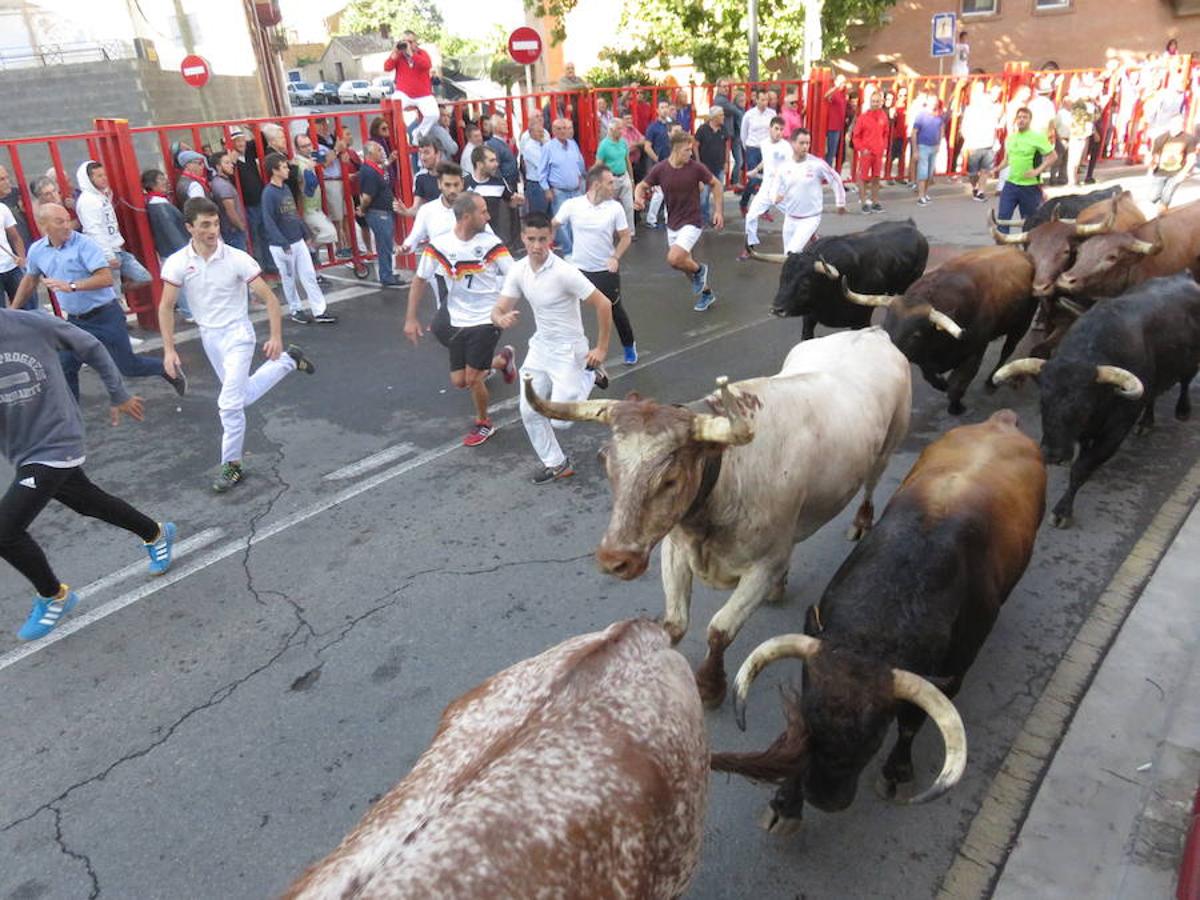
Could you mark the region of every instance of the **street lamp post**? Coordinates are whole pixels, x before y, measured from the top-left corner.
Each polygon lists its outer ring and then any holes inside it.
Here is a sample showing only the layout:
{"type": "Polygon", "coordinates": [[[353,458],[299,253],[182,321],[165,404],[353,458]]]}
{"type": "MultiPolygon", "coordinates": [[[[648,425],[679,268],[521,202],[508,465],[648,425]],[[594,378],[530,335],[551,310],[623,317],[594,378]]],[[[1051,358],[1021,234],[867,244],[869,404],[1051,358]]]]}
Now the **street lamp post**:
{"type": "Polygon", "coordinates": [[[758,81],[758,0],[748,0],[749,4],[749,78],[752,83],[758,81]]]}

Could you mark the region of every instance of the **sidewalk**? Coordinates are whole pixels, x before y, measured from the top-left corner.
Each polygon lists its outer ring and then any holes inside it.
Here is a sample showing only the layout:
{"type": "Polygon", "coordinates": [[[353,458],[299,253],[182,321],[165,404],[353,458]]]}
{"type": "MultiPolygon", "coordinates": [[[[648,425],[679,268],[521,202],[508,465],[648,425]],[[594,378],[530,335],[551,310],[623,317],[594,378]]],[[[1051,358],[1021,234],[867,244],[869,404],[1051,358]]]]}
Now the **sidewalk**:
{"type": "MultiPolygon", "coordinates": [[[[999,900],[1023,898],[1165,898],[1174,897],[1182,863],[1195,869],[1197,860],[1183,860],[1200,774],[1200,567],[1200,508],[1198,504],[1189,514],[1125,622],[1078,709],[1041,785],[992,894],[999,900]]],[[[1189,857],[1200,851],[1200,837],[1191,838],[1189,857]]]]}

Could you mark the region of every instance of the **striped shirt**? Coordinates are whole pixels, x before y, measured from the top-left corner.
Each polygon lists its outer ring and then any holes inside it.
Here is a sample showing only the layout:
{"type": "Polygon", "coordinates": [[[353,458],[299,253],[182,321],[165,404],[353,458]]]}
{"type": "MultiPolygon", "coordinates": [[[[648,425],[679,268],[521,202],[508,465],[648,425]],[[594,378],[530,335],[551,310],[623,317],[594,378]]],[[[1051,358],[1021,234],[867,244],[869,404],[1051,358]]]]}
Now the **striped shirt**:
{"type": "Polygon", "coordinates": [[[452,230],[431,239],[423,251],[416,275],[429,282],[438,274],[444,278],[448,288],[447,304],[452,327],[469,327],[491,323],[490,314],[498,299],[503,282],[513,263],[508,250],[495,234],[482,232],[467,240],[460,240],[452,230]]]}

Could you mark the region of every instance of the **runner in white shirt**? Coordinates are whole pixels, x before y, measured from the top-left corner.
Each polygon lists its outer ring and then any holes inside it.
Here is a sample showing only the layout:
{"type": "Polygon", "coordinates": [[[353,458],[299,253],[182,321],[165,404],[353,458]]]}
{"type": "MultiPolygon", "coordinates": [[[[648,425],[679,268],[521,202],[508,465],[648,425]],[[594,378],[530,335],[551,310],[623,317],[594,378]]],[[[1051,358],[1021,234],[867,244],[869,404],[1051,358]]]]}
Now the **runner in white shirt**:
{"type": "Polygon", "coordinates": [[[820,157],[809,154],[811,136],[807,129],[799,128],[794,132],[792,141],[793,159],[783,167],[779,175],[775,202],[786,215],[783,230],[784,253],[800,253],[815,235],[819,227],[823,208],[823,184],[829,184],[833,192],[838,214],[846,214],[846,193],[840,176],[820,157]]]}
{"type": "Polygon", "coordinates": [[[496,354],[500,330],[492,324],[491,312],[498,298],[503,279],[512,267],[512,258],[504,244],[486,229],[489,218],[484,198],[467,190],[454,203],[455,226],[452,230],[432,239],[425,247],[410,289],[404,333],[416,345],[424,331],[418,318],[418,309],[427,284],[435,275],[444,278],[448,289],[446,303],[439,308],[429,329],[449,351],[451,384],[457,388],[470,390],[476,411],[475,423],[462,442],[472,448],[483,443],[494,433],[495,428],[488,414],[489,393],[484,380],[491,369],[500,370],[508,384],[516,380],[513,348],[507,344],[496,354]]]}
{"type": "Polygon", "coordinates": [[[638,359],[634,333],[621,297],[620,260],[631,244],[630,225],[622,205],[614,199],[617,183],[614,175],[602,162],[589,169],[586,178],[586,194],[565,201],[554,216],[554,227],[569,223],[574,237],[572,252],[566,259],[582,271],[585,277],[611,301],[613,318],[624,350],[625,365],[634,365],[638,359]]]}
{"type": "Polygon", "coordinates": [[[758,192],[754,194],[745,217],[745,249],[738,259],[749,259],[751,249],[759,243],[757,228],[759,218],[770,210],[775,201],[779,173],[793,158],[793,148],[783,137],[784,119],[775,115],[771,121],[768,139],[761,144],[761,162],[747,173],[748,178],[755,175],[761,176],[762,184],[758,192]]]}
{"type": "MultiPolygon", "coordinates": [[[[490,315],[496,328],[510,328],[520,316],[515,304],[524,298],[533,310],[536,329],[521,367],[522,381],[542,398],[564,403],[586,399],[594,385],[606,388],[608,379],[601,366],[607,353],[612,323],[612,304],[575,266],[549,252],[554,230],[547,216],[534,212],[524,220],[521,237],[528,256],[514,264],[505,279],[501,294],[490,315]],[[598,333],[596,345],[589,349],[580,311],[582,301],[592,305],[597,317],[598,333]]],[[[539,486],[574,474],[570,461],[559,445],[554,429],[568,428],[571,422],[549,419],[535,411],[522,390],[519,401],[522,420],[532,445],[543,465],[531,481],[539,486]]]]}
{"type": "Polygon", "coordinates": [[[192,241],[168,257],[161,267],[162,291],[158,314],[163,346],[163,366],[169,377],[175,377],[181,366],[174,342],[174,308],[181,288],[185,289],[205,352],[222,386],[217,401],[223,429],[220,472],[211,487],[221,494],[243,480],[242,454],[246,421],[244,410],[294,370],[312,374],[316,369],[295,344],[283,349],[281,308],[277,297],[261,277],[260,266],[251,256],[222,242],[218,206],[204,197],[189,199],[184,205],[184,220],[192,241]],[[250,369],[256,338],[249,316],[247,286],[267,307],[270,335],[262,348],[267,359],[251,376],[250,369]]]}
{"type": "Polygon", "coordinates": [[[421,248],[424,243],[453,229],[455,222],[453,205],[463,190],[464,179],[461,167],[451,162],[441,162],[436,168],[440,197],[435,201],[423,204],[418,208],[410,232],[405,236],[401,248],[401,253],[411,253],[421,248]]]}
{"type": "MultiPolygon", "coordinates": [[[[740,132],[740,139],[744,149],[745,165],[748,170],[757,167],[761,161],[761,148],[763,143],[769,139],[771,121],[778,114],[768,106],[769,96],[767,90],[759,90],[755,96],[755,106],[749,109],[743,114],[740,132]]],[[[759,181],[748,177],[738,204],[744,213],[748,210],[751,198],[759,188],[759,181]]]]}

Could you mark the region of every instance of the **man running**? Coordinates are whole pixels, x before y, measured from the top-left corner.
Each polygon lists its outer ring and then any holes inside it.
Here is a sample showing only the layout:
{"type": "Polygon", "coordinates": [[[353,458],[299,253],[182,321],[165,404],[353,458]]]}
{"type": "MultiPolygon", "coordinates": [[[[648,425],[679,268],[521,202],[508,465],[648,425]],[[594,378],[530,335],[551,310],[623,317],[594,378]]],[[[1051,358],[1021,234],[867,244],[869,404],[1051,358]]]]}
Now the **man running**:
{"type": "Polygon", "coordinates": [[[223,429],[220,472],[211,486],[216,493],[224,493],[243,480],[242,451],[246,424],[245,409],[296,368],[311,375],[315,367],[294,344],[283,353],[281,307],[276,296],[262,278],[258,263],[248,254],[221,241],[219,208],[206,198],[192,198],[184,206],[184,219],[191,241],[167,259],[161,269],[163,287],[158,316],[164,348],[164,367],[172,374],[179,369],[179,357],[175,348],[173,311],[178,293],[186,289],[204,349],[222,386],[217,402],[223,429]],[[267,360],[251,376],[250,367],[255,345],[255,332],[249,317],[247,286],[266,306],[271,337],[262,345],[267,360]]]}
{"type": "Polygon", "coordinates": [[[604,163],[597,163],[586,173],[586,195],[568,200],[560,208],[553,223],[556,227],[569,223],[575,237],[571,254],[566,257],[612,303],[612,316],[624,349],[624,364],[633,366],[638,359],[633,329],[621,300],[620,260],[631,244],[630,226],[623,209],[615,198],[617,179],[604,163]]]}
{"type": "Polygon", "coordinates": [[[706,311],[716,300],[709,284],[710,266],[695,261],[691,252],[701,235],[702,221],[700,213],[699,190],[702,185],[710,185],[713,196],[713,225],[719,229],[724,226],[722,185],[706,167],[691,158],[693,136],[680,130],[671,137],[671,152],[667,159],[657,163],[636,187],[634,208],[640,210],[645,207],[646,196],[653,187],[662,186],[668,217],[668,264],[688,277],[698,299],[693,307],[694,311],[706,311]]]}
{"type": "Polygon", "coordinates": [[[775,203],[787,214],[783,228],[784,253],[799,253],[806,247],[819,228],[823,208],[822,183],[829,184],[833,192],[838,214],[846,214],[846,193],[840,176],[822,159],[809,153],[811,137],[807,129],[800,128],[795,131],[792,140],[793,160],[784,167],[780,174],[775,203]]]}
{"type": "MultiPolygon", "coordinates": [[[[38,206],[37,221],[43,237],[32,244],[27,255],[27,270],[9,306],[20,309],[37,288],[39,280],[55,293],[70,322],[97,338],[104,346],[122,374],[131,377],[160,376],[170,383],[180,397],[186,393],[187,381],[181,370],[175,375],[168,375],[159,359],[133,353],[125,317],[114,286],[115,271],[110,266],[105,248],[71,228],[71,217],[64,207],[55,203],[45,203],[38,206]]],[[[66,382],[73,396],[79,397],[79,371],[84,361],[77,355],[67,352],[60,357],[66,382]]]]}
{"type": "Polygon", "coordinates": [[[293,321],[299,324],[335,324],[338,320],[336,316],[328,312],[324,295],[319,285],[305,239],[304,225],[298,214],[293,194],[286,184],[290,170],[288,159],[282,153],[271,153],[264,160],[270,183],[264,188],[262,198],[262,218],[272,257],[279,271],[281,284],[293,321]],[[303,285],[310,310],[302,307],[298,291],[298,283],[303,285]]]}
{"type": "Polygon", "coordinates": [[[436,275],[443,277],[448,287],[446,303],[439,308],[429,329],[449,351],[451,383],[455,388],[470,390],[476,412],[474,424],[462,442],[472,448],[483,443],[496,431],[488,412],[489,394],[485,381],[490,369],[500,370],[508,384],[516,380],[513,348],[508,344],[495,353],[500,331],[491,321],[491,312],[499,296],[502,281],[512,267],[511,255],[499,238],[487,230],[488,214],[484,198],[472,192],[463,192],[454,203],[455,226],[452,230],[430,240],[423,252],[410,287],[404,333],[416,346],[423,332],[417,313],[427,283],[436,275]]]}
{"type": "MultiPolygon", "coordinates": [[[[611,333],[613,304],[575,266],[551,253],[552,223],[544,214],[532,213],[524,221],[521,235],[527,256],[515,263],[507,274],[500,296],[491,313],[491,321],[499,330],[511,327],[519,318],[518,301],[525,298],[533,311],[536,328],[521,368],[522,380],[528,380],[541,397],[560,402],[573,402],[585,399],[594,385],[605,388],[609,381],[601,366],[606,355],[611,333]],[[597,316],[598,332],[596,344],[589,349],[580,314],[580,302],[591,304],[597,316]]],[[[572,423],[551,421],[534,410],[521,391],[519,402],[522,420],[530,440],[543,466],[531,480],[541,486],[574,474],[568,456],[562,451],[554,432],[572,423]]],[[[588,201],[585,196],[569,200],[560,207],[560,214],[570,205],[588,201]]],[[[624,212],[612,198],[602,202],[613,204],[623,221],[624,212]]],[[[575,232],[575,252],[580,251],[581,233],[575,232]]],[[[606,169],[601,170],[611,184],[612,174],[606,169]]],[[[628,229],[624,230],[624,243],[628,247],[628,229]]]]}
{"type": "Polygon", "coordinates": [[[97,338],[63,320],[37,312],[0,309],[0,440],[4,455],[16,470],[10,487],[0,500],[0,556],[31,582],[36,592],[28,618],[16,635],[22,640],[34,640],[49,634],[78,602],[78,595],[58,579],[28,528],[52,498],[82,515],[99,519],[138,535],[149,554],[149,573],[161,576],[170,566],[177,528],[170,522],[160,524],[93,484],[82,471],[86,453],[82,416],[59,363],[60,351],[84,360],[100,374],[111,400],[111,424],[116,425],[123,413],[140,422],[143,418],[143,399],[128,395],[114,361],[97,338]]]}
{"type": "Polygon", "coordinates": [[[748,177],[759,176],[761,180],[761,187],[754,195],[745,214],[745,247],[738,260],[750,259],[753,247],[758,244],[758,220],[771,209],[774,204],[779,170],[793,157],[792,147],[783,136],[784,120],[781,116],[773,116],[770,122],[769,136],[760,146],[760,163],[747,173],[748,177]]]}

